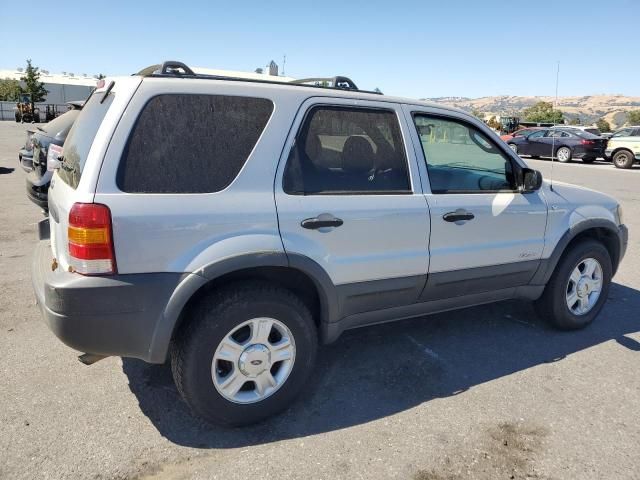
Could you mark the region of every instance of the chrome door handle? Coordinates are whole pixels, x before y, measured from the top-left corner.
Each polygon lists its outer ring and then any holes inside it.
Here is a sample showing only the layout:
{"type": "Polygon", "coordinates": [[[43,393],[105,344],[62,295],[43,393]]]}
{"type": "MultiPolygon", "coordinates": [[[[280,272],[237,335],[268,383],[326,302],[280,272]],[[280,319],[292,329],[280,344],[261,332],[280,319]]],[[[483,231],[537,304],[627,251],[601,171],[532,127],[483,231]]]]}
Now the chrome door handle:
{"type": "Polygon", "coordinates": [[[308,229],[317,229],[325,227],[338,227],[344,224],[343,219],[337,218],[330,214],[321,214],[316,217],[306,219],[301,222],[301,227],[308,229]]]}
{"type": "Polygon", "coordinates": [[[453,212],[449,212],[443,215],[443,219],[448,222],[468,221],[474,219],[475,217],[473,213],[467,211],[462,209],[459,209],[453,212]]]}

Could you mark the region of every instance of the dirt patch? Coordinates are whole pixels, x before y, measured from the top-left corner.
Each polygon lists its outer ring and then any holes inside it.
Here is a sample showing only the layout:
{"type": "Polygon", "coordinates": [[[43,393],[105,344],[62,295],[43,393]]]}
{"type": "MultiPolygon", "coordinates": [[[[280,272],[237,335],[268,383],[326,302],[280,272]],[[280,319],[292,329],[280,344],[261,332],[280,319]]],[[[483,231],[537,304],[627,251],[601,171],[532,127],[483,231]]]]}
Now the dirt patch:
{"type": "Polygon", "coordinates": [[[444,464],[442,468],[418,470],[413,476],[413,480],[458,480],[463,478],[486,479],[504,478],[509,479],[546,479],[550,478],[538,472],[536,462],[538,456],[543,449],[544,438],[549,434],[545,428],[523,422],[505,422],[487,428],[484,433],[484,440],[473,455],[462,454],[466,448],[459,448],[444,459],[444,464]]]}

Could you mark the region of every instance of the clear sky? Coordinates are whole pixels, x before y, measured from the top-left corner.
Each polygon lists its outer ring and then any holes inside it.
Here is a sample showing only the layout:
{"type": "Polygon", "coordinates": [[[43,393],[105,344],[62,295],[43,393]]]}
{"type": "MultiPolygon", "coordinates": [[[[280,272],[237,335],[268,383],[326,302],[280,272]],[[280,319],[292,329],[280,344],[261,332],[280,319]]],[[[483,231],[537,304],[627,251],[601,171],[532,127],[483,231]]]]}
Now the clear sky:
{"type": "Polygon", "coordinates": [[[412,97],[515,95],[554,95],[556,64],[560,61],[559,96],[611,93],[640,96],[640,0],[517,0],[327,1],[161,1],[131,0],[35,2],[19,15],[9,7],[10,0],[0,0],[0,69],[23,66],[27,57],[36,65],[54,72],[129,74],[166,59],[180,60],[192,66],[251,71],[273,59],[282,67],[282,56],[286,54],[285,74],[293,77],[348,75],[363,89],[380,88],[384,93],[412,97]],[[33,23],[29,14],[38,13],[33,23]]]}

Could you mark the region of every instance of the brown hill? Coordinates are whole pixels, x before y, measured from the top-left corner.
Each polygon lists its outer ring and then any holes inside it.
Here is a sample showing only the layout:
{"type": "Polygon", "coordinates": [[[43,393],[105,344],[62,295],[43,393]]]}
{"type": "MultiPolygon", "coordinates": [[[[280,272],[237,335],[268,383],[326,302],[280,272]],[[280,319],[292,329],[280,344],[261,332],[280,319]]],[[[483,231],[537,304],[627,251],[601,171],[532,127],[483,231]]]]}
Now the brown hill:
{"type": "MultiPolygon", "coordinates": [[[[567,120],[578,117],[582,124],[592,124],[600,118],[605,118],[614,127],[622,126],[626,120],[626,112],[633,110],[640,110],[640,97],[632,97],[620,95],[589,95],[591,96],[559,97],[557,108],[563,111],[567,120]]],[[[545,96],[531,96],[527,97],[513,96],[495,96],[472,99],[463,97],[450,97],[428,98],[423,100],[451,106],[468,111],[476,110],[486,114],[522,116],[524,109],[540,101],[555,103],[555,97],[545,96]]]]}

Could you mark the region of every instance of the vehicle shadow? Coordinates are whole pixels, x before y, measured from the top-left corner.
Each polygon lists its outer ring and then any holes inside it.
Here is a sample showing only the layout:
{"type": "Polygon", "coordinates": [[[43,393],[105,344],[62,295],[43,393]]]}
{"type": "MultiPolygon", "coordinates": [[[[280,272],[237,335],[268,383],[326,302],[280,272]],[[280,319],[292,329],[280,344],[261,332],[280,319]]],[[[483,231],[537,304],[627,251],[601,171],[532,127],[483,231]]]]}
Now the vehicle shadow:
{"type": "Polygon", "coordinates": [[[14,168],[0,167],[0,175],[4,174],[8,174],[12,173],[15,169],[14,168]]]}
{"type": "Polygon", "coordinates": [[[349,331],[334,344],[320,349],[316,370],[307,390],[295,404],[283,414],[253,426],[235,429],[225,429],[212,426],[192,415],[174,386],[169,365],[150,365],[138,360],[123,359],[123,370],[143,412],[163,436],[176,444],[205,449],[232,448],[306,436],[349,427],[392,415],[433,399],[460,394],[473,387],[544,363],[556,362],[575,352],[612,340],[621,347],[640,353],[640,343],[626,334],[640,332],[640,291],[613,283],[608,301],[598,319],[586,329],[573,332],[559,332],[548,327],[537,318],[530,304],[522,302],[506,302],[349,331]]]}

